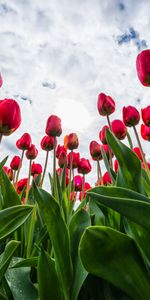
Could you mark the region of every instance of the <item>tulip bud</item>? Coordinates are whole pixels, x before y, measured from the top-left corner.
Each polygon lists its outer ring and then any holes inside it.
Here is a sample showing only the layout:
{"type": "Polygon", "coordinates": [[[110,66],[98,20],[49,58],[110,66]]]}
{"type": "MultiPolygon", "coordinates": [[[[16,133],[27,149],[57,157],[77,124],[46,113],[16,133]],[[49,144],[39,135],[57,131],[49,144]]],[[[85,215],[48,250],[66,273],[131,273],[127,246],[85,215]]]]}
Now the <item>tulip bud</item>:
{"type": "Polygon", "coordinates": [[[137,74],[140,81],[144,86],[150,86],[150,51],[149,49],[145,49],[147,50],[144,50],[137,56],[136,63],[137,74]]]}
{"type": "Polygon", "coordinates": [[[3,135],[7,136],[14,132],[20,125],[21,123],[21,113],[20,108],[18,104],[15,100],[11,99],[5,99],[0,101],[0,133],[3,135]]]}
{"type": "Polygon", "coordinates": [[[64,146],[66,149],[73,150],[78,148],[79,143],[78,138],[76,133],[72,133],[70,134],[65,136],[64,141],[64,146]]]}
{"type": "Polygon", "coordinates": [[[3,80],[0,72],[0,88],[1,88],[3,84],[3,80]]]}
{"type": "Polygon", "coordinates": [[[98,161],[96,160],[101,160],[102,158],[101,149],[99,144],[95,141],[91,141],[90,146],[90,153],[92,157],[92,159],[98,161]]]}
{"type": "Polygon", "coordinates": [[[36,158],[38,154],[38,150],[36,149],[35,145],[32,144],[28,150],[26,151],[26,155],[27,159],[32,160],[36,158]]]}
{"type": "Polygon", "coordinates": [[[123,140],[126,136],[127,132],[127,128],[126,127],[122,121],[117,119],[118,120],[113,120],[111,123],[111,127],[112,131],[116,137],[120,140],[123,140]]]}
{"type": "Polygon", "coordinates": [[[103,176],[102,180],[104,185],[111,184],[112,184],[112,180],[108,172],[106,171],[103,176]]]}
{"type": "Polygon", "coordinates": [[[58,116],[52,115],[48,118],[46,126],[46,130],[45,131],[48,136],[54,136],[52,137],[60,136],[62,132],[61,124],[61,120],[58,116]]]}
{"type": "Polygon", "coordinates": [[[58,145],[56,149],[56,156],[58,159],[61,152],[65,152],[67,155],[67,151],[64,146],[62,146],[58,144],[58,145]]]}
{"type": "Polygon", "coordinates": [[[13,170],[10,168],[6,166],[4,166],[3,169],[4,173],[5,172],[11,182],[13,179],[13,170]]]}
{"type": "Polygon", "coordinates": [[[11,161],[10,166],[12,170],[18,170],[21,166],[21,158],[18,156],[14,156],[12,160],[11,161]]]}
{"type": "Polygon", "coordinates": [[[141,111],[142,119],[144,123],[146,126],[150,126],[150,106],[145,107],[147,108],[141,109],[141,111]]]}
{"type": "Polygon", "coordinates": [[[119,168],[119,164],[117,159],[115,159],[114,162],[114,169],[117,174],[119,168]]]}
{"type": "Polygon", "coordinates": [[[129,107],[123,107],[123,121],[125,125],[129,127],[134,126],[138,124],[140,120],[140,115],[138,111],[135,107],[131,106],[127,106],[129,107]]]}
{"type": "Polygon", "coordinates": [[[38,163],[34,163],[34,161],[31,166],[31,174],[33,177],[36,173],[38,175],[42,173],[42,165],[38,163]]]}
{"type": "Polygon", "coordinates": [[[143,160],[143,159],[141,151],[139,147],[134,147],[133,150],[134,152],[138,157],[142,162],[143,160]]]}
{"type": "Polygon", "coordinates": [[[50,150],[54,149],[54,137],[50,136],[44,136],[41,141],[40,145],[42,149],[43,150],[48,151],[52,151],[50,150]]]}
{"type": "Polygon", "coordinates": [[[88,174],[91,170],[92,168],[89,160],[84,158],[81,158],[79,162],[78,169],[78,173],[84,174],[88,174]]]}
{"type": "Polygon", "coordinates": [[[63,168],[64,166],[67,162],[67,155],[65,151],[61,151],[58,159],[58,164],[60,168],[63,168]]]}
{"type": "Polygon", "coordinates": [[[25,194],[28,182],[28,178],[24,178],[20,180],[19,179],[17,186],[17,193],[20,194],[24,189],[24,194],[25,194]]]}
{"type": "Polygon", "coordinates": [[[141,124],[141,135],[144,140],[149,141],[150,141],[150,127],[147,126],[143,124],[141,124]]]}
{"type": "Polygon", "coordinates": [[[112,114],[115,110],[115,103],[113,99],[109,96],[105,95],[104,93],[100,93],[98,96],[98,100],[97,105],[98,111],[100,115],[104,116],[112,114]]]}
{"type": "Polygon", "coordinates": [[[99,138],[102,143],[103,144],[107,144],[106,135],[106,130],[110,128],[106,125],[105,124],[101,130],[100,130],[99,134],[99,138]]]}
{"type": "Polygon", "coordinates": [[[26,133],[24,133],[21,137],[21,138],[17,140],[16,145],[18,149],[23,150],[28,150],[30,148],[31,144],[32,143],[30,134],[26,133]]]}
{"type": "Polygon", "coordinates": [[[74,169],[78,167],[80,159],[80,154],[75,152],[70,152],[67,156],[67,168],[70,168],[71,158],[72,155],[72,169],[74,169]]]}
{"type": "Polygon", "coordinates": [[[82,189],[83,178],[79,175],[75,175],[77,176],[74,176],[74,190],[77,191],[81,191],[82,189]]]}

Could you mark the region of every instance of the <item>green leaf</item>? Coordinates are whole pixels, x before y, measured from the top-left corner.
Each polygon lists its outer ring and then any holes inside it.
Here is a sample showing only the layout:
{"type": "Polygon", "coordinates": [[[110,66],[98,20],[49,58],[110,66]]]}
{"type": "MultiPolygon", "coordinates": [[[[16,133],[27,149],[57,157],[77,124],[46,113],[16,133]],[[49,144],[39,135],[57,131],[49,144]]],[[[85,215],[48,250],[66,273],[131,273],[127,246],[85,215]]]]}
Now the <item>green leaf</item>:
{"type": "Polygon", "coordinates": [[[14,206],[0,211],[0,239],[1,239],[7,236],[14,231],[25,222],[29,215],[31,214],[33,207],[31,206],[23,205],[25,206],[19,205],[18,206],[14,206]]]}
{"type": "Polygon", "coordinates": [[[37,266],[38,258],[39,257],[33,257],[25,259],[24,259],[16,263],[11,267],[13,268],[28,267],[35,267],[37,266]]]}
{"type": "Polygon", "coordinates": [[[150,278],[148,274],[139,252],[133,240],[128,236],[108,227],[102,227],[94,226],[86,229],[81,239],[80,246],[80,253],[82,262],[85,268],[88,272],[98,276],[108,281],[126,293],[130,296],[135,300],[149,300],[150,290],[150,278]]]}
{"type": "Polygon", "coordinates": [[[114,175],[114,172],[111,171],[113,171],[110,166],[109,163],[107,156],[103,148],[104,147],[101,147],[101,151],[102,155],[105,165],[106,168],[112,180],[113,184],[115,184],[116,179],[114,175]]]}
{"type": "Polygon", "coordinates": [[[20,198],[12,184],[8,177],[2,169],[0,172],[0,181],[1,191],[3,198],[3,202],[4,208],[11,207],[11,206],[20,205],[21,203],[21,202],[20,198]]]}
{"type": "Polygon", "coordinates": [[[106,137],[107,137],[107,141],[112,150],[116,157],[119,163],[120,168],[119,169],[117,179],[117,186],[125,186],[125,187],[136,191],[145,194],[142,182],[141,163],[136,154],[129,148],[117,139],[111,132],[107,130],[106,137]]]}
{"type": "Polygon", "coordinates": [[[38,281],[39,299],[42,300],[47,300],[52,299],[59,300],[63,299],[62,295],[63,295],[60,287],[57,274],[55,268],[55,263],[47,253],[42,249],[41,248],[41,253],[39,257],[38,265],[37,270],[38,281]]]}
{"type": "Polygon", "coordinates": [[[6,162],[8,158],[8,156],[6,156],[0,163],[0,171],[2,169],[6,162]]]}
{"type": "Polygon", "coordinates": [[[8,267],[13,256],[15,251],[16,251],[17,248],[20,243],[20,242],[13,240],[11,240],[11,241],[7,243],[4,251],[1,255],[0,258],[0,280],[1,282],[2,278],[4,275],[8,267]]]}
{"type": "Polygon", "coordinates": [[[70,232],[71,244],[71,253],[73,265],[74,272],[73,285],[71,291],[71,300],[73,300],[77,299],[80,289],[87,275],[87,273],[82,264],[79,256],[78,249],[79,243],[82,235],[84,231],[87,227],[91,225],[91,222],[89,214],[83,209],[81,209],[74,214],[71,219],[69,227],[70,232]]]}
{"type": "Polygon", "coordinates": [[[71,284],[72,284],[72,278],[73,274],[71,258],[70,251],[70,244],[69,233],[66,225],[62,217],[59,205],[53,196],[51,195],[47,192],[41,189],[38,189],[33,183],[33,189],[34,197],[38,204],[43,216],[44,220],[46,224],[47,228],[52,244],[54,252],[54,255],[57,273],[62,284],[63,290],[66,297],[68,297],[71,284]]]}
{"type": "Polygon", "coordinates": [[[150,203],[148,198],[144,196],[137,193],[135,193],[135,200],[133,197],[134,195],[132,190],[130,194],[129,190],[112,187],[103,187],[102,189],[100,186],[98,190],[94,189],[89,191],[88,195],[92,197],[96,202],[98,204],[99,202],[104,205],[111,208],[125,216],[131,220],[149,230],[150,230],[150,203]],[[129,198],[124,198],[128,196],[129,198]],[[140,199],[140,200],[136,200],[136,199],[140,199]],[[146,199],[146,201],[142,200],[146,199]],[[124,195],[123,193],[124,190],[124,195]]]}

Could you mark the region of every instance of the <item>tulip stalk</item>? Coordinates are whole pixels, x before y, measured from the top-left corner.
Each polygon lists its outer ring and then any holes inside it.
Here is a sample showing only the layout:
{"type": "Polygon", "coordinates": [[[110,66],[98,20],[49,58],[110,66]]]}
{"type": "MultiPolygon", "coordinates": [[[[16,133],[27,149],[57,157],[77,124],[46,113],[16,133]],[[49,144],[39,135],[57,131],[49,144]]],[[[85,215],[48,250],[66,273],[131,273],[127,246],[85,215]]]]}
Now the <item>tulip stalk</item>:
{"type": "Polygon", "coordinates": [[[25,201],[25,205],[27,203],[29,194],[30,181],[31,175],[31,168],[32,160],[30,160],[29,163],[29,169],[28,176],[27,187],[25,201]]]}
{"type": "Polygon", "coordinates": [[[19,180],[20,169],[21,169],[24,156],[24,154],[25,150],[22,150],[21,158],[20,165],[17,172],[16,176],[15,185],[15,186],[17,190],[18,178],[19,180]]]}
{"type": "Polygon", "coordinates": [[[81,199],[82,201],[84,197],[84,193],[85,179],[85,174],[83,174],[82,188],[81,195],[81,199]]]}
{"type": "Polygon", "coordinates": [[[2,140],[2,136],[3,136],[1,132],[0,135],[0,144],[2,140]]]}
{"type": "Polygon", "coordinates": [[[48,162],[49,152],[47,149],[45,161],[44,168],[41,180],[40,185],[40,187],[42,187],[45,176],[46,171],[48,162]]]}
{"type": "Polygon", "coordinates": [[[73,155],[73,150],[71,150],[70,157],[70,172],[69,177],[70,175],[69,180],[69,197],[68,197],[70,200],[71,191],[71,187],[72,173],[72,169],[73,155]]]}
{"type": "MultiPolygon", "coordinates": [[[[113,170],[113,168],[112,155],[110,150],[109,157],[110,157],[109,160],[110,166],[113,170]]],[[[109,115],[106,115],[109,128],[111,132],[112,132],[110,120],[109,115]]]]}
{"type": "Polygon", "coordinates": [[[100,164],[100,162],[101,161],[97,160],[97,177],[98,183],[99,185],[102,179],[102,174],[100,164]]]}

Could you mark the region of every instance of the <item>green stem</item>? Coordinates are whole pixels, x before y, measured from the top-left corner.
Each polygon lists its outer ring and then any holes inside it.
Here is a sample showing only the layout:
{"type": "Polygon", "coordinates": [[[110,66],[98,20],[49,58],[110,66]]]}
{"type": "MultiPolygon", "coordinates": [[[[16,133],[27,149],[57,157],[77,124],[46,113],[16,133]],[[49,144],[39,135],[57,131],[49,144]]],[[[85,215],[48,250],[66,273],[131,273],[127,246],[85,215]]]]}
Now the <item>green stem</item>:
{"type": "Polygon", "coordinates": [[[40,184],[40,187],[42,187],[45,176],[47,166],[48,162],[49,151],[46,152],[46,156],[45,163],[43,173],[40,184]]]}
{"type": "Polygon", "coordinates": [[[129,132],[127,130],[127,134],[126,134],[130,148],[133,149],[133,145],[129,132]]]}
{"type": "Polygon", "coordinates": [[[70,168],[69,181],[69,193],[68,197],[70,200],[71,188],[72,174],[72,166],[73,154],[73,150],[71,150],[70,155],[70,168]]]}
{"type": "Polygon", "coordinates": [[[100,161],[98,159],[97,162],[97,177],[98,183],[99,185],[102,180],[102,174],[100,165],[100,161]]]}
{"type": "Polygon", "coordinates": [[[25,150],[23,150],[22,153],[21,158],[20,165],[17,172],[15,186],[17,190],[18,179],[19,179],[20,170],[22,166],[23,159],[25,150]]]}
{"type": "Polygon", "coordinates": [[[29,166],[28,178],[27,187],[25,201],[25,205],[27,203],[29,194],[30,184],[31,170],[32,159],[31,161],[30,159],[29,166]]]}
{"type": "Polygon", "coordinates": [[[36,206],[35,206],[32,213],[31,218],[29,220],[29,226],[28,235],[27,239],[28,237],[27,250],[27,258],[30,257],[31,249],[32,251],[33,237],[35,225],[36,213],[36,206]]]}
{"type": "Polygon", "coordinates": [[[54,197],[58,200],[57,186],[56,175],[56,137],[54,137],[54,142],[53,157],[53,193],[54,197]]]}
{"type": "Polygon", "coordinates": [[[85,174],[83,174],[82,188],[81,196],[81,200],[83,200],[84,196],[84,192],[85,180],[85,174]]]}
{"type": "Polygon", "coordinates": [[[2,134],[1,132],[0,134],[0,143],[1,143],[3,135],[2,134]]]}
{"type": "Polygon", "coordinates": [[[15,169],[13,176],[13,185],[15,185],[15,179],[16,175],[16,171],[15,169]]]}

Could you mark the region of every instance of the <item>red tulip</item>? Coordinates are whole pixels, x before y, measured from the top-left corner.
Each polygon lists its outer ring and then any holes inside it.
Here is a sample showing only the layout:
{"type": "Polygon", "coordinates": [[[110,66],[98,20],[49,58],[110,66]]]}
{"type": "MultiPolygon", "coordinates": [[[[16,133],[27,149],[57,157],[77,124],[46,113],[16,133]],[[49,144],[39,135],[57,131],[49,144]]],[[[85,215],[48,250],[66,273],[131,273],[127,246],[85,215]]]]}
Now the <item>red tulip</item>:
{"type": "Polygon", "coordinates": [[[113,99],[109,96],[105,95],[104,93],[100,93],[98,96],[98,100],[97,105],[98,111],[100,115],[104,116],[112,114],[115,110],[115,103],[113,99]]]}
{"type": "Polygon", "coordinates": [[[80,154],[75,152],[70,152],[67,156],[67,168],[70,168],[71,156],[72,154],[72,169],[74,169],[78,167],[80,159],[80,154]]]}
{"type": "Polygon", "coordinates": [[[11,99],[5,99],[0,101],[0,133],[7,136],[14,132],[20,125],[21,123],[21,113],[20,108],[18,104],[15,100],[11,99]]]}
{"type": "Polygon", "coordinates": [[[82,190],[79,194],[79,199],[80,201],[84,199],[86,196],[88,190],[92,188],[90,184],[87,182],[85,182],[84,187],[84,193],[82,198],[82,190]]]}
{"type": "Polygon", "coordinates": [[[149,49],[145,49],[147,50],[144,50],[137,56],[136,63],[137,74],[140,81],[144,86],[150,86],[150,51],[149,49]]]}
{"type": "Polygon", "coordinates": [[[101,144],[101,146],[105,152],[106,155],[109,161],[110,157],[114,157],[112,156],[114,155],[112,151],[108,145],[103,144],[102,146],[101,144]],[[110,156],[110,154],[111,154],[111,155],[110,156]]]}
{"type": "Polygon", "coordinates": [[[78,148],[79,144],[78,138],[76,133],[72,133],[70,134],[65,136],[64,139],[64,145],[65,149],[73,150],[78,148]]]}
{"type": "Polygon", "coordinates": [[[60,168],[63,168],[64,166],[67,162],[67,156],[66,151],[61,151],[58,159],[58,164],[60,168]]]}
{"type": "MultiPolygon", "coordinates": [[[[68,186],[69,182],[69,171],[66,167],[66,188],[68,186]]],[[[55,171],[57,171],[58,176],[61,176],[62,170],[64,169],[60,168],[59,168],[55,171]]]]}
{"type": "Polygon", "coordinates": [[[54,149],[54,137],[50,136],[44,136],[41,141],[40,145],[42,149],[43,150],[48,151],[52,151],[50,150],[54,149]]]}
{"type": "Polygon", "coordinates": [[[33,177],[36,173],[38,175],[42,173],[42,165],[38,163],[33,162],[31,166],[31,174],[33,177]]]}
{"type": "Polygon", "coordinates": [[[144,140],[150,141],[150,127],[147,126],[143,124],[141,124],[141,135],[144,140]]]}
{"type": "Polygon", "coordinates": [[[36,158],[38,154],[38,150],[36,149],[35,145],[32,144],[28,150],[26,151],[26,155],[27,159],[32,160],[36,158]]]}
{"type": "Polygon", "coordinates": [[[122,140],[126,137],[127,131],[127,129],[123,122],[121,120],[115,119],[117,120],[113,120],[111,123],[111,127],[112,131],[116,137],[120,140],[122,140]]]}
{"type": "Polygon", "coordinates": [[[104,185],[111,184],[112,184],[112,180],[108,172],[106,171],[103,176],[103,179],[102,180],[104,185]]]}
{"type": "Polygon", "coordinates": [[[83,180],[82,176],[78,175],[74,176],[74,187],[75,191],[81,191],[82,190],[82,186],[83,180]]]}
{"type": "Polygon", "coordinates": [[[11,161],[10,165],[11,169],[16,171],[17,170],[21,167],[21,158],[18,156],[14,156],[12,160],[11,161]]]}
{"type": "Polygon", "coordinates": [[[78,173],[84,174],[88,174],[91,170],[92,168],[89,160],[84,158],[81,158],[79,162],[78,169],[78,173]]]}
{"type": "Polygon", "coordinates": [[[106,130],[110,128],[106,125],[105,124],[101,130],[100,130],[99,134],[99,138],[102,143],[103,144],[107,144],[106,135],[106,130]]]}
{"type": "Polygon", "coordinates": [[[142,162],[143,160],[143,159],[141,151],[139,147],[134,147],[133,150],[134,152],[138,157],[142,162]]]}
{"type": "Polygon", "coordinates": [[[95,141],[91,141],[90,146],[90,153],[92,157],[92,159],[98,161],[96,160],[101,160],[102,158],[101,149],[99,144],[95,141]]]}
{"type": "Polygon", "coordinates": [[[141,109],[141,111],[142,119],[144,123],[146,126],[150,126],[150,106],[145,107],[147,108],[141,109]]]}
{"type": "MultiPolygon", "coordinates": [[[[145,163],[147,164],[149,170],[150,172],[150,163],[148,162],[145,163]]],[[[145,169],[145,165],[142,161],[142,168],[145,169]]]]}
{"type": "Polygon", "coordinates": [[[28,178],[24,178],[20,180],[19,179],[17,186],[17,193],[20,194],[24,189],[24,194],[26,191],[27,186],[28,182],[28,178]]]}
{"type": "Polygon", "coordinates": [[[13,179],[13,170],[10,168],[6,166],[4,166],[3,169],[4,173],[5,172],[11,182],[13,179]]]}
{"type": "Polygon", "coordinates": [[[125,125],[129,127],[134,126],[138,124],[140,120],[140,115],[138,111],[135,107],[131,106],[127,106],[129,107],[123,107],[123,121],[125,125]]]}
{"type": "Polygon", "coordinates": [[[3,80],[0,72],[0,88],[1,88],[3,84],[3,80]]]}
{"type": "Polygon", "coordinates": [[[61,124],[61,120],[58,116],[54,115],[52,115],[48,118],[46,126],[46,130],[45,131],[48,136],[54,136],[52,137],[60,136],[62,132],[61,124]]]}
{"type": "Polygon", "coordinates": [[[117,159],[115,159],[114,162],[114,169],[117,174],[119,168],[119,164],[117,159]]]}
{"type": "Polygon", "coordinates": [[[23,150],[28,150],[30,148],[32,141],[31,142],[31,137],[29,133],[24,133],[21,137],[21,138],[17,140],[16,145],[18,149],[23,150]]]}
{"type": "Polygon", "coordinates": [[[61,152],[65,152],[67,155],[67,151],[63,145],[61,146],[59,143],[56,149],[56,156],[58,159],[61,152]]]}

